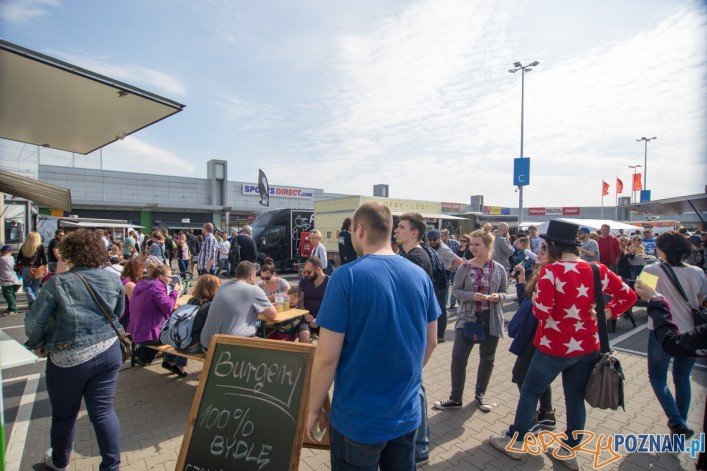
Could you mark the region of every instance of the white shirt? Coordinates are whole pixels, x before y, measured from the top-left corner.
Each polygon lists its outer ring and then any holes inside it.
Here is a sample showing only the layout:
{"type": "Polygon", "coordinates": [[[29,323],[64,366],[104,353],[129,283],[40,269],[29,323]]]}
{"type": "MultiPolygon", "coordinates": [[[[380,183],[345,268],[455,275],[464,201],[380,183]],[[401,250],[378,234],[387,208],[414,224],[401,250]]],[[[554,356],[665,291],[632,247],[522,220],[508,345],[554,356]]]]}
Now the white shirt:
{"type": "Polygon", "coordinates": [[[218,244],[217,249],[219,253],[219,257],[220,259],[227,258],[230,250],[231,245],[229,241],[228,240],[224,240],[218,244]]]}

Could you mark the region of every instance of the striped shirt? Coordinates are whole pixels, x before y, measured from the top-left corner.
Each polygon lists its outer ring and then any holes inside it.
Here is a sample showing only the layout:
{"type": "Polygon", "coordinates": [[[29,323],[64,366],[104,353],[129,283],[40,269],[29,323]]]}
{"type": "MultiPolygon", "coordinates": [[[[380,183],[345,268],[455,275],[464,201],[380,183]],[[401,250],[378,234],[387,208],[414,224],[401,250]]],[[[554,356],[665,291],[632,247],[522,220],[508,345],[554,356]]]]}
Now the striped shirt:
{"type": "Polygon", "coordinates": [[[215,237],[213,234],[209,234],[205,239],[199,252],[198,257],[198,268],[201,270],[206,268],[208,262],[212,260],[212,268],[214,262],[215,264],[217,249],[217,242],[215,237]]]}

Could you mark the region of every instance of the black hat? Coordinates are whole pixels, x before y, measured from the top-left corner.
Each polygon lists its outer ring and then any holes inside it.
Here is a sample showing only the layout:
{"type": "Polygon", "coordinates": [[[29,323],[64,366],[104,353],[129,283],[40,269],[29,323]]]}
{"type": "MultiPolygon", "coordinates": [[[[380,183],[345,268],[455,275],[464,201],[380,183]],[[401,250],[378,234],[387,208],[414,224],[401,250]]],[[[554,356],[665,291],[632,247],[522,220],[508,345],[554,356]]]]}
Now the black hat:
{"type": "Polygon", "coordinates": [[[554,242],[559,244],[573,246],[581,246],[582,244],[576,240],[578,230],[580,226],[572,223],[556,220],[550,220],[546,234],[541,234],[540,237],[546,240],[554,242]]]}

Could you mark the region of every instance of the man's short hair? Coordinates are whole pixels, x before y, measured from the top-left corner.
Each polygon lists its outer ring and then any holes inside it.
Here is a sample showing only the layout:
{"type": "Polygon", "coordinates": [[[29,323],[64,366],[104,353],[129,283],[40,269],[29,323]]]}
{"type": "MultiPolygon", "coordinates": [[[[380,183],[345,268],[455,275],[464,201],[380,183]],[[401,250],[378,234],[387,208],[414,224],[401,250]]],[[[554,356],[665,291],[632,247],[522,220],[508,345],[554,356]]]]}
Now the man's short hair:
{"type": "Polygon", "coordinates": [[[59,229],[55,231],[55,237],[59,235],[59,234],[63,234],[66,232],[62,229],[59,229]]]}
{"type": "Polygon", "coordinates": [[[212,223],[208,222],[202,226],[202,229],[208,231],[206,232],[213,233],[214,231],[214,226],[212,223]]]}
{"type": "Polygon", "coordinates": [[[502,222],[498,224],[498,229],[509,229],[509,225],[507,223],[503,222],[502,222]]]}
{"type": "Polygon", "coordinates": [[[322,261],[317,257],[309,257],[306,261],[306,263],[310,263],[315,269],[323,267],[322,266],[322,261]]]}
{"type": "Polygon", "coordinates": [[[255,274],[257,270],[255,266],[252,262],[248,261],[242,261],[237,265],[235,273],[237,279],[244,279],[250,276],[255,274]]]}
{"type": "Polygon", "coordinates": [[[607,227],[606,228],[610,229],[610,225],[608,224],[603,224],[602,223],[601,228],[607,227]]]}
{"type": "Polygon", "coordinates": [[[445,237],[449,237],[450,235],[449,230],[447,229],[442,229],[441,232],[441,234],[445,236],[445,237]]]}
{"type": "Polygon", "coordinates": [[[377,201],[372,201],[361,204],[352,217],[354,231],[359,224],[364,226],[367,232],[367,236],[366,243],[372,245],[379,244],[385,241],[389,241],[392,230],[392,214],[389,208],[377,201]]]}
{"type": "Polygon", "coordinates": [[[252,234],[252,228],[250,225],[246,225],[241,229],[240,233],[244,233],[250,235],[252,234]]]}
{"type": "Polygon", "coordinates": [[[409,222],[411,231],[415,230],[418,232],[417,239],[419,242],[425,235],[427,226],[423,217],[420,213],[412,212],[408,212],[400,216],[401,221],[404,220],[409,222]]]}

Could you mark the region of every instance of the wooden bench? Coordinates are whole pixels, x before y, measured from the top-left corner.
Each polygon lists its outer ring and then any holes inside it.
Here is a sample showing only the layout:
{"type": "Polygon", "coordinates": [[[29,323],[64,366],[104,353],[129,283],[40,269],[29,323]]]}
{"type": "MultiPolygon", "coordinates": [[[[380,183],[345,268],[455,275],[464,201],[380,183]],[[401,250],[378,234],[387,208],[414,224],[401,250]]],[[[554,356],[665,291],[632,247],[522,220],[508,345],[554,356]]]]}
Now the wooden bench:
{"type": "MultiPolygon", "coordinates": [[[[153,349],[164,354],[168,354],[186,358],[192,360],[201,362],[205,362],[206,357],[206,353],[200,353],[194,354],[181,352],[166,344],[159,344],[155,345],[139,345],[149,348],[153,349]]],[[[132,346],[131,367],[135,365],[134,357],[136,346],[133,342],[132,346]]]]}

